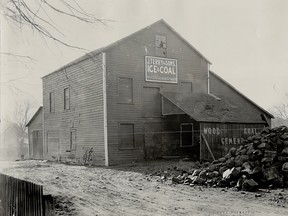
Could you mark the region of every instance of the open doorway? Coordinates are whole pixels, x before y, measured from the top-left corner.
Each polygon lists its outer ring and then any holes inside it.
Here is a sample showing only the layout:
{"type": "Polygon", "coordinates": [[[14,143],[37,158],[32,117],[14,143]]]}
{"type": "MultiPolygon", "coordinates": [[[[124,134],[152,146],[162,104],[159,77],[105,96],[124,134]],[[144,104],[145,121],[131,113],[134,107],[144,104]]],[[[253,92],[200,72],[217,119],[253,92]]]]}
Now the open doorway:
{"type": "Polygon", "coordinates": [[[194,141],[193,124],[191,123],[182,123],[180,126],[180,146],[183,147],[190,147],[194,146],[194,141]]]}

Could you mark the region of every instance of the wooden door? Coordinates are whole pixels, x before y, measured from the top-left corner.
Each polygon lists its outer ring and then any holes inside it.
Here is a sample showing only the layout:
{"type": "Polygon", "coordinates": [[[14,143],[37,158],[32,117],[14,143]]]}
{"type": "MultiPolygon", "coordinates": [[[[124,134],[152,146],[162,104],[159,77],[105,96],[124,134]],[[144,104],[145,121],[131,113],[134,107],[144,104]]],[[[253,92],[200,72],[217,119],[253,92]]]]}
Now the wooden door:
{"type": "Polygon", "coordinates": [[[162,144],[161,123],[145,123],[144,126],[144,130],[145,136],[144,134],[145,146],[145,158],[148,159],[158,158],[162,156],[162,144]]]}
{"type": "Polygon", "coordinates": [[[33,131],[32,134],[32,145],[33,151],[32,149],[33,155],[32,153],[33,158],[37,158],[38,159],[43,158],[43,131],[41,130],[36,130],[38,131],[33,131]]]}

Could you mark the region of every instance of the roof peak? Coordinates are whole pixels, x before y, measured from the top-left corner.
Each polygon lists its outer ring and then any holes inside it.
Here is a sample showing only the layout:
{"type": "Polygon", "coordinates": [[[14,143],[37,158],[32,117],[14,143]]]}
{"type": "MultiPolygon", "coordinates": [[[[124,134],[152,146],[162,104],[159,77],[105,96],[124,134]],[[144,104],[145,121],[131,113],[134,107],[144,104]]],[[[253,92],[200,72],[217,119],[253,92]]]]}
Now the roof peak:
{"type": "Polygon", "coordinates": [[[109,44],[109,45],[102,47],[88,53],[65,65],[51,73],[48,74],[42,77],[43,78],[44,78],[61,70],[75,64],[80,62],[89,58],[93,55],[97,55],[108,50],[121,43],[142,32],[148,29],[157,24],[162,23],[165,25],[175,34],[189,46],[200,56],[208,63],[210,64],[212,63],[193,46],[182,36],[176,31],[162,18],[147,26],[118,40],[109,44]]]}

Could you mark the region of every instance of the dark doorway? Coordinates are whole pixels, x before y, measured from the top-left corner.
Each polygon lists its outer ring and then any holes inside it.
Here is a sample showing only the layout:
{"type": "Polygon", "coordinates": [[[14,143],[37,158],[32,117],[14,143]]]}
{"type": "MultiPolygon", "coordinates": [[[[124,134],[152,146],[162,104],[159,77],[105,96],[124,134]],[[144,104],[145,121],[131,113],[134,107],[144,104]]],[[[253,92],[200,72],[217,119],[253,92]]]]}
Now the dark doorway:
{"type": "Polygon", "coordinates": [[[161,145],[162,140],[161,127],[161,123],[148,123],[144,124],[144,129],[145,137],[144,135],[145,141],[145,158],[148,159],[158,158],[162,156],[161,145]]]}
{"type": "Polygon", "coordinates": [[[180,140],[181,138],[180,143],[181,147],[189,147],[194,146],[194,141],[193,128],[193,124],[191,123],[184,123],[182,124],[181,125],[181,133],[180,140]]]}

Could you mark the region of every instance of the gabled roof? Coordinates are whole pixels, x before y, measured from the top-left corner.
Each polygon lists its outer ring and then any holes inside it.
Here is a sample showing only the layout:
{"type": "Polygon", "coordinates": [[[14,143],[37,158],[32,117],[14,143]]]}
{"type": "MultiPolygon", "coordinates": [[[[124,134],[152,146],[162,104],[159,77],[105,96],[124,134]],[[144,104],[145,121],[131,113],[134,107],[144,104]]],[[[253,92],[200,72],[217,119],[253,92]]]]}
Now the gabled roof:
{"type": "Polygon", "coordinates": [[[36,112],[32,117],[28,123],[27,122],[26,127],[28,127],[33,121],[41,112],[43,108],[41,105],[36,112]]]}
{"type": "Polygon", "coordinates": [[[226,81],[221,77],[212,71],[210,71],[210,74],[214,75],[215,77],[224,83],[229,87],[239,94],[240,95],[249,102],[255,106],[259,109],[263,111],[265,113],[272,118],[274,118],[274,116],[270,113],[258,105],[253,101],[243,94],[232,85],[226,81]]]}
{"type": "Polygon", "coordinates": [[[165,92],[165,91],[160,94],[184,112],[195,120],[201,122],[218,122],[229,123],[227,122],[236,123],[267,123],[262,120],[261,116],[256,116],[252,114],[248,113],[240,107],[239,107],[232,102],[227,99],[223,97],[220,99],[216,97],[209,94],[202,93],[198,93],[184,94],[180,92],[165,92]]]}
{"type": "Polygon", "coordinates": [[[44,78],[52,74],[70,66],[78,63],[82,61],[92,57],[115,47],[116,46],[118,46],[123,43],[130,39],[155,25],[162,23],[164,25],[165,25],[182,40],[189,46],[201,57],[210,64],[212,63],[206,58],[193,46],[183,37],[170,26],[167,22],[162,19],[148,26],[117,41],[106,46],[95,50],[82,56],[79,58],[65,65],[57,70],[42,77],[43,78],[44,78]]]}

